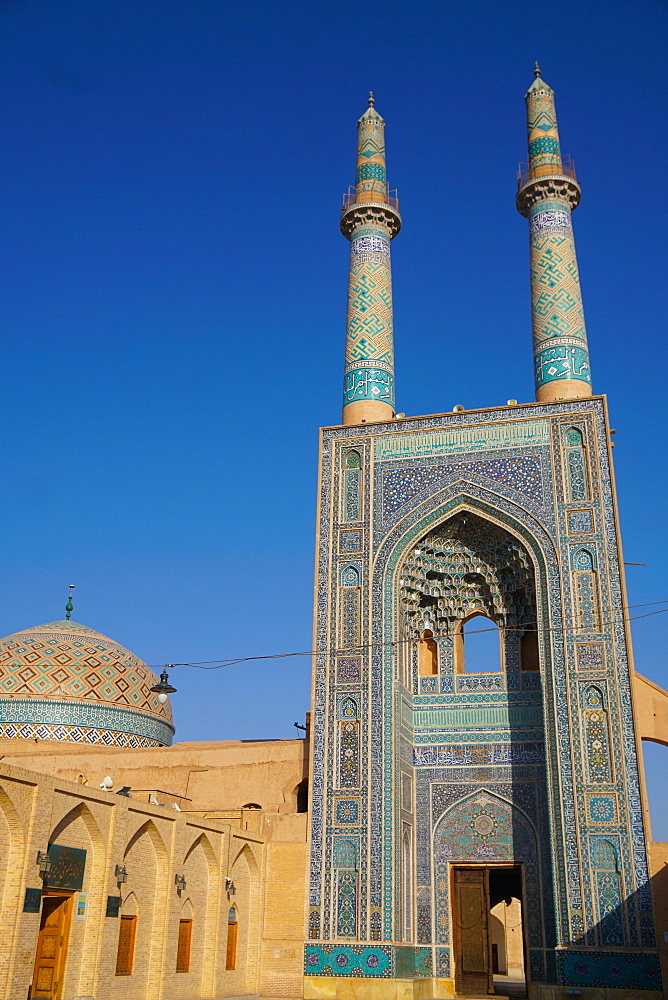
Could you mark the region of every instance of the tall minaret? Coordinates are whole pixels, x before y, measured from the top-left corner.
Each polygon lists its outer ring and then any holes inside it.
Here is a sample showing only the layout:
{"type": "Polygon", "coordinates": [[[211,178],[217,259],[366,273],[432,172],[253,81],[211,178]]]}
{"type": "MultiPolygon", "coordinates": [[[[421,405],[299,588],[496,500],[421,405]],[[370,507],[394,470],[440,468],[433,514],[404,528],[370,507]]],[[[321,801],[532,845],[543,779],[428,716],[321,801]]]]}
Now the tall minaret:
{"type": "Polygon", "coordinates": [[[573,169],[562,164],[553,91],[541,78],[541,70],[536,62],[535,79],[526,95],[529,151],[528,171],[520,176],[516,202],[519,212],[529,219],[533,344],[535,368],[536,399],[540,402],[584,398],[592,395],[588,350],[572,225],[571,212],[580,202],[580,190],[573,169]]]}
{"type": "Polygon", "coordinates": [[[340,230],[351,242],[345,359],[343,424],[356,424],[367,421],[383,421],[394,417],[394,358],[390,242],[400,229],[401,221],[396,200],[389,197],[386,176],[384,133],[385,123],[374,107],[374,97],[370,94],[368,108],[358,122],[358,151],[355,193],[345,196],[340,230]]]}

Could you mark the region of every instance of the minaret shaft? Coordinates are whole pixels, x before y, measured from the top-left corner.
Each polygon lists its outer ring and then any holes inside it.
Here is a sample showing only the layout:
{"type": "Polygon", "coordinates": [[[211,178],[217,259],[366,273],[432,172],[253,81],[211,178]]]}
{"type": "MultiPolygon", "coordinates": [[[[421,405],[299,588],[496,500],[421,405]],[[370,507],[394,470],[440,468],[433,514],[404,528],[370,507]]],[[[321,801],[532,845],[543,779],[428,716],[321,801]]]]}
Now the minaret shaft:
{"type": "Polygon", "coordinates": [[[584,398],[592,395],[588,349],[571,216],[580,199],[580,189],[572,169],[562,164],[553,91],[542,81],[537,68],[536,79],[526,95],[529,154],[528,172],[521,176],[517,199],[518,211],[529,219],[533,349],[536,397],[539,402],[584,398]]]}
{"type": "Polygon", "coordinates": [[[349,276],[345,358],[343,424],[353,424],[390,419],[394,416],[394,372],[393,323],[390,242],[399,230],[401,221],[397,210],[388,197],[385,166],[384,121],[376,111],[370,97],[370,106],[358,123],[358,151],[355,195],[344,202],[341,230],[351,243],[349,276]]]}

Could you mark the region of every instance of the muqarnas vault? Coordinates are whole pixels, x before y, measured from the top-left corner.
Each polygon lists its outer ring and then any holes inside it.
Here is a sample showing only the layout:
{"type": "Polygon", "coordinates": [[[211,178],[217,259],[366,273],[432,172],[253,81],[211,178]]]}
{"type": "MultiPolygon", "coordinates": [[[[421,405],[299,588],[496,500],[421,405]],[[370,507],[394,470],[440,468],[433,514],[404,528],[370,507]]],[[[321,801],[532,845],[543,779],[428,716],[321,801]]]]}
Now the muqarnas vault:
{"type": "Polygon", "coordinates": [[[530,996],[550,1000],[568,990],[586,996],[662,995],[648,878],[632,705],[630,653],[605,397],[593,396],[571,217],[581,195],[573,169],[561,159],[553,93],[537,72],[526,95],[530,160],[518,183],[517,208],[529,220],[536,403],[415,418],[395,417],[390,244],[402,225],[397,204],[387,187],[383,122],[372,101],[359,122],[357,185],[344,201],[341,227],[351,250],[343,423],[321,434],[314,696],[309,940],[305,947],[305,997],[350,997],[350,977],[368,980],[369,995],[434,997],[504,992],[494,974],[515,975],[530,996]],[[497,631],[500,651],[481,669],[470,662],[472,631],[497,631]],[[518,929],[513,956],[506,936],[501,957],[497,925],[512,903],[518,929]]]}

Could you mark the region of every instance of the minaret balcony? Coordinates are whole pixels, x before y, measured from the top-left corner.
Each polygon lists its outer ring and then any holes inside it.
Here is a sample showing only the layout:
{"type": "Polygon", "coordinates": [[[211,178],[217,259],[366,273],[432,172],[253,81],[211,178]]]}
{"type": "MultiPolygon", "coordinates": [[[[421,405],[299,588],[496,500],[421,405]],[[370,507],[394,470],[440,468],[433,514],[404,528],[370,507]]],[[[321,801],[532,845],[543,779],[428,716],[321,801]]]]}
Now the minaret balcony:
{"type": "MultiPolygon", "coordinates": [[[[349,186],[347,192],[343,194],[342,213],[344,213],[356,204],[361,204],[356,202],[357,193],[355,186],[349,186]]],[[[387,185],[384,199],[384,203],[388,205],[398,213],[399,211],[399,202],[396,189],[390,190],[387,185]]]]}
{"type": "Polygon", "coordinates": [[[581,196],[581,191],[572,161],[567,160],[560,165],[542,165],[537,168],[528,169],[528,164],[521,164],[518,173],[518,188],[516,198],[516,206],[521,215],[527,217],[532,207],[538,202],[553,199],[558,199],[567,203],[572,211],[578,206],[581,196]]]}
{"type": "Polygon", "coordinates": [[[517,183],[518,189],[524,186],[528,181],[536,179],[542,176],[564,176],[569,178],[577,183],[577,178],[574,164],[571,158],[568,156],[561,159],[561,167],[559,168],[557,164],[552,165],[546,164],[540,166],[532,169],[528,163],[520,163],[518,167],[517,178],[517,183]]]}

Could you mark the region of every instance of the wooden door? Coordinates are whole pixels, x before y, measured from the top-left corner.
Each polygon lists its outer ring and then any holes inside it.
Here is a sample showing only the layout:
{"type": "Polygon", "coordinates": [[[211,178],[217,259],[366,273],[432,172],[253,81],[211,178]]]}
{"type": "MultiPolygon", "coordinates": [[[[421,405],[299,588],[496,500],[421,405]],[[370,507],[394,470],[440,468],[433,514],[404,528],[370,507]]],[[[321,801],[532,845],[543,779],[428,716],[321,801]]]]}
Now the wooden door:
{"type": "Polygon", "coordinates": [[[67,947],[72,904],[71,895],[55,894],[46,894],[43,898],[40,925],[31,992],[31,997],[43,1000],[59,1000],[62,989],[62,983],[67,947]]]}
{"type": "Polygon", "coordinates": [[[457,994],[473,996],[494,992],[490,957],[489,934],[489,878],[487,869],[455,867],[453,880],[454,902],[455,988],[457,994]]]}
{"type": "MultiPolygon", "coordinates": [[[[226,953],[226,970],[232,970],[236,969],[237,935],[238,925],[235,912],[234,918],[228,920],[227,950],[226,953]]],[[[230,911],[230,918],[233,912],[230,911]]]]}

